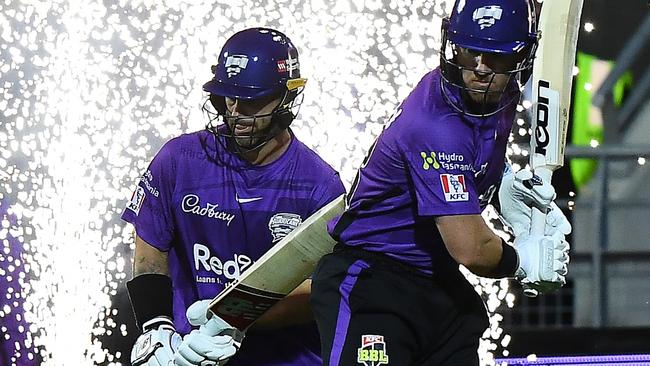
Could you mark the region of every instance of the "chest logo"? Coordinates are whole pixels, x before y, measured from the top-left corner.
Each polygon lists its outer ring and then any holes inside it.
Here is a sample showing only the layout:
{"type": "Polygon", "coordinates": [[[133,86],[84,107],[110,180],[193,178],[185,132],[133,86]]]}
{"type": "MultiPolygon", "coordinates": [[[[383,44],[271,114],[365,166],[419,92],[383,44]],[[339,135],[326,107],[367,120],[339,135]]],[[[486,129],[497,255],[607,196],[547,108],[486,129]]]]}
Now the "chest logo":
{"type": "Polygon", "coordinates": [[[194,194],[187,194],[182,198],[181,207],[183,212],[225,222],[228,227],[236,215],[227,212],[219,210],[219,204],[207,202],[201,202],[199,196],[194,194]]]}
{"type": "Polygon", "coordinates": [[[469,199],[469,193],[467,189],[464,175],[442,174],[440,176],[445,200],[449,202],[468,201],[469,199]]]}
{"type": "Polygon", "coordinates": [[[272,216],[268,224],[269,229],[271,232],[273,239],[272,238],[273,243],[278,242],[302,223],[302,219],[299,215],[291,213],[278,213],[272,216]]]}
{"type": "Polygon", "coordinates": [[[245,198],[239,197],[237,193],[236,194],[235,200],[239,203],[242,204],[252,202],[254,202],[262,199],[264,197],[257,197],[245,198]]]}

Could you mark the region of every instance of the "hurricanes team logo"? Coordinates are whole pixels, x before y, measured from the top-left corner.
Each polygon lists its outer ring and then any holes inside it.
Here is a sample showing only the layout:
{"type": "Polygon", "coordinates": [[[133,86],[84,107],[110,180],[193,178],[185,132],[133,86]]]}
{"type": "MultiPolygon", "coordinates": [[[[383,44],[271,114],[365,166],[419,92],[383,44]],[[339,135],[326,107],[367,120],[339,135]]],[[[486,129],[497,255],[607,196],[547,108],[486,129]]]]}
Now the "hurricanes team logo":
{"type": "Polygon", "coordinates": [[[481,7],[475,10],[473,14],[473,20],[477,22],[482,29],[490,27],[496,23],[496,21],[501,19],[502,13],[502,9],[497,5],[493,5],[491,6],[487,6],[481,7]]]}
{"type": "Polygon", "coordinates": [[[388,364],[389,358],[387,351],[386,344],[382,335],[362,335],[361,346],[357,351],[357,362],[366,366],[376,366],[388,364]]]}
{"type": "Polygon", "coordinates": [[[226,57],[226,63],[225,61],[226,71],[229,78],[233,76],[238,75],[242,70],[246,69],[248,62],[248,57],[245,55],[234,55],[226,57]]]}
{"type": "Polygon", "coordinates": [[[299,215],[291,213],[276,213],[270,220],[268,226],[273,238],[274,243],[280,240],[292,231],[299,225],[302,223],[302,219],[299,215]]]}
{"type": "Polygon", "coordinates": [[[445,198],[445,200],[449,202],[464,201],[469,201],[469,193],[467,189],[464,175],[445,174],[441,174],[440,178],[445,198]]]}

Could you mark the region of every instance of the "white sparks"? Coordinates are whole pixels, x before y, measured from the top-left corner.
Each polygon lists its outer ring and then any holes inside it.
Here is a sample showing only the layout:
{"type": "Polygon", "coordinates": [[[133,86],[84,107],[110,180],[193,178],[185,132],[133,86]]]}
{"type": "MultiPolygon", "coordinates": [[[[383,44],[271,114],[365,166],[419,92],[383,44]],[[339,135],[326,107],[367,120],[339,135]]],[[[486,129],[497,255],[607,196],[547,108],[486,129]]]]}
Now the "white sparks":
{"type": "MultiPolygon", "coordinates": [[[[289,4],[280,0],[271,0],[251,6],[244,0],[214,2],[205,0],[165,2],[142,0],[112,2],[55,0],[47,2],[7,1],[0,4],[0,86],[2,90],[0,136],[0,285],[10,302],[0,302],[1,315],[15,318],[17,334],[2,330],[7,340],[19,341],[22,358],[34,359],[38,345],[44,365],[89,365],[121,356],[108,354],[97,342],[92,343],[89,334],[127,334],[125,325],[116,323],[111,297],[130,275],[132,245],[131,231],[118,218],[138,178],[162,143],[174,135],[203,128],[205,122],[199,108],[204,95],[199,86],[211,77],[210,69],[224,40],[237,30],[262,25],[278,28],[288,34],[299,49],[303,75],[309,79],[299,118],[292,124],[297,135],[337,169],[349,187],[363,159],[385,120],[425,73],[437,66],[441,21],[453,1],[392,1],[385,10],[380,1],[337,2],[331,9],[324,1],[302,0],[289,4]]],[[[490,311],[490,327],[481,342],[481,363],[488,364],[497,345],[505,342],[498,309],[504,301],[511,308],[515,297],[508,292],[508,281],[490,281],[467,275],[486,300],[490,311]]],[[[486,219],[495,220],[495,213],[486,210],[486,219]]],[[[528,100],[518,110],[532,106],[528,100]]]]}

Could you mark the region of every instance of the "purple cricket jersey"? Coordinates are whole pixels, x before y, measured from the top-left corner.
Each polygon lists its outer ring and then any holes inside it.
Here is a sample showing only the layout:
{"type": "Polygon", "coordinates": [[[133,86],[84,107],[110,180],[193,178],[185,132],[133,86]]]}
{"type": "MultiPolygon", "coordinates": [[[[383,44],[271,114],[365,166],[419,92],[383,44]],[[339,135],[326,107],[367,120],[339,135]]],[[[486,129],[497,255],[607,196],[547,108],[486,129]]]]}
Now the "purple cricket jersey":
{"type": "Polygon", "coordinates": [[[466,117],[448,105],[441,91],[441,77],[439,68],[427,73],[404,101],[387,124],[363,164],[351,192],[350,206],[345,214],[331,221],[328,226],[330,234],[340,242],[370,251],[381,252],[431,274],[434,253],[443,243],[434,221],[435,216],[479,214],[489,201],[502,176],[505,160],[505,151],[516,109],[516,102],[490,118],[466,117]]]}
{"type": "MultiPolygon", "coordinates": [[[[169,264],[174,294],[174,322],[179,333],[186,334],[192,329],[185,316],[186,308],[197,300],[214,298],[229,283],[237,278],[276,243],[310,215],[345,191],[337,172],[294,136],[287,150],[279,159],[265,166],[254,166],[226,150],[224,137],[216,139],[209,131],[199,131],[172,139],[164,145],[142,177],[121,218],[135,225],[137,234],[145,241],[159,250],[169,252],[169,264]]],[[[320,365],[320,346],[316,325],[312,324],[279,329],[269,335],[252,333],[247,335],[242,350],[228,364],[237,365],[320,365]]]]}

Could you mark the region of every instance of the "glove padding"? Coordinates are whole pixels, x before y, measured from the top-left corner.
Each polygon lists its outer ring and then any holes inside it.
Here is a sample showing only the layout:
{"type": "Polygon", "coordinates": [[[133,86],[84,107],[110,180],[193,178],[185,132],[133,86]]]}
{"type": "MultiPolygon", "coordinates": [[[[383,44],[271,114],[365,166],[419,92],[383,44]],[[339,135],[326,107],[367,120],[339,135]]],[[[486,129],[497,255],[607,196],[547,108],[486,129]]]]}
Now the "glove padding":
{"type": "Polygon", "coordinates": [[[553,186],[549,183],[544,181],[527,170],[521,170],[515,174],[509,169],[504,173],[499,190],[499,200],[501,207],[500,213],[504,222],[511,227],[516,238],[527,236],[530,230],[531,224],[532,208],[534,207],[546,213],[545,235],[553,236],[557,231],[567,236],[571,231],[571,225],[563,213],[553,201],[556,195],[553,186]]]}
{"type": "Polygon", "coordinates": [[[131,364],[134,366],[167,366],[172,365],[175,353],[179,346],[182,340],[180,335],[176,332],[172,320],[166,317],[157,317],[143,324],[143,333],[137,339],[131,351],[131,364]]]}
{"type": "Polygon", "coordinates": [[[526,284],[542,293],[548,292],[561,288],[566,282],[565,276],[568,272],[569,254],[569,245],[564,238],[563,233],[557,232],[551,236],[526,236],[515,239],[515,244],[519,257],[519,268],[515,276],[522,284],[526,284]]]}
{"type": "Polygon", "coordinates": [[[204,300],[196,302],[189,307],[186,313],[188,319],[191,325],[200,327],[189,334],[185,336],[174,358],[175,365],[184,366],[218,366],[226,364],[231,357],[239,350],[244,334],[231,326],[222,319],[208,310],[208,306],[212,300],[204,300]]]}

